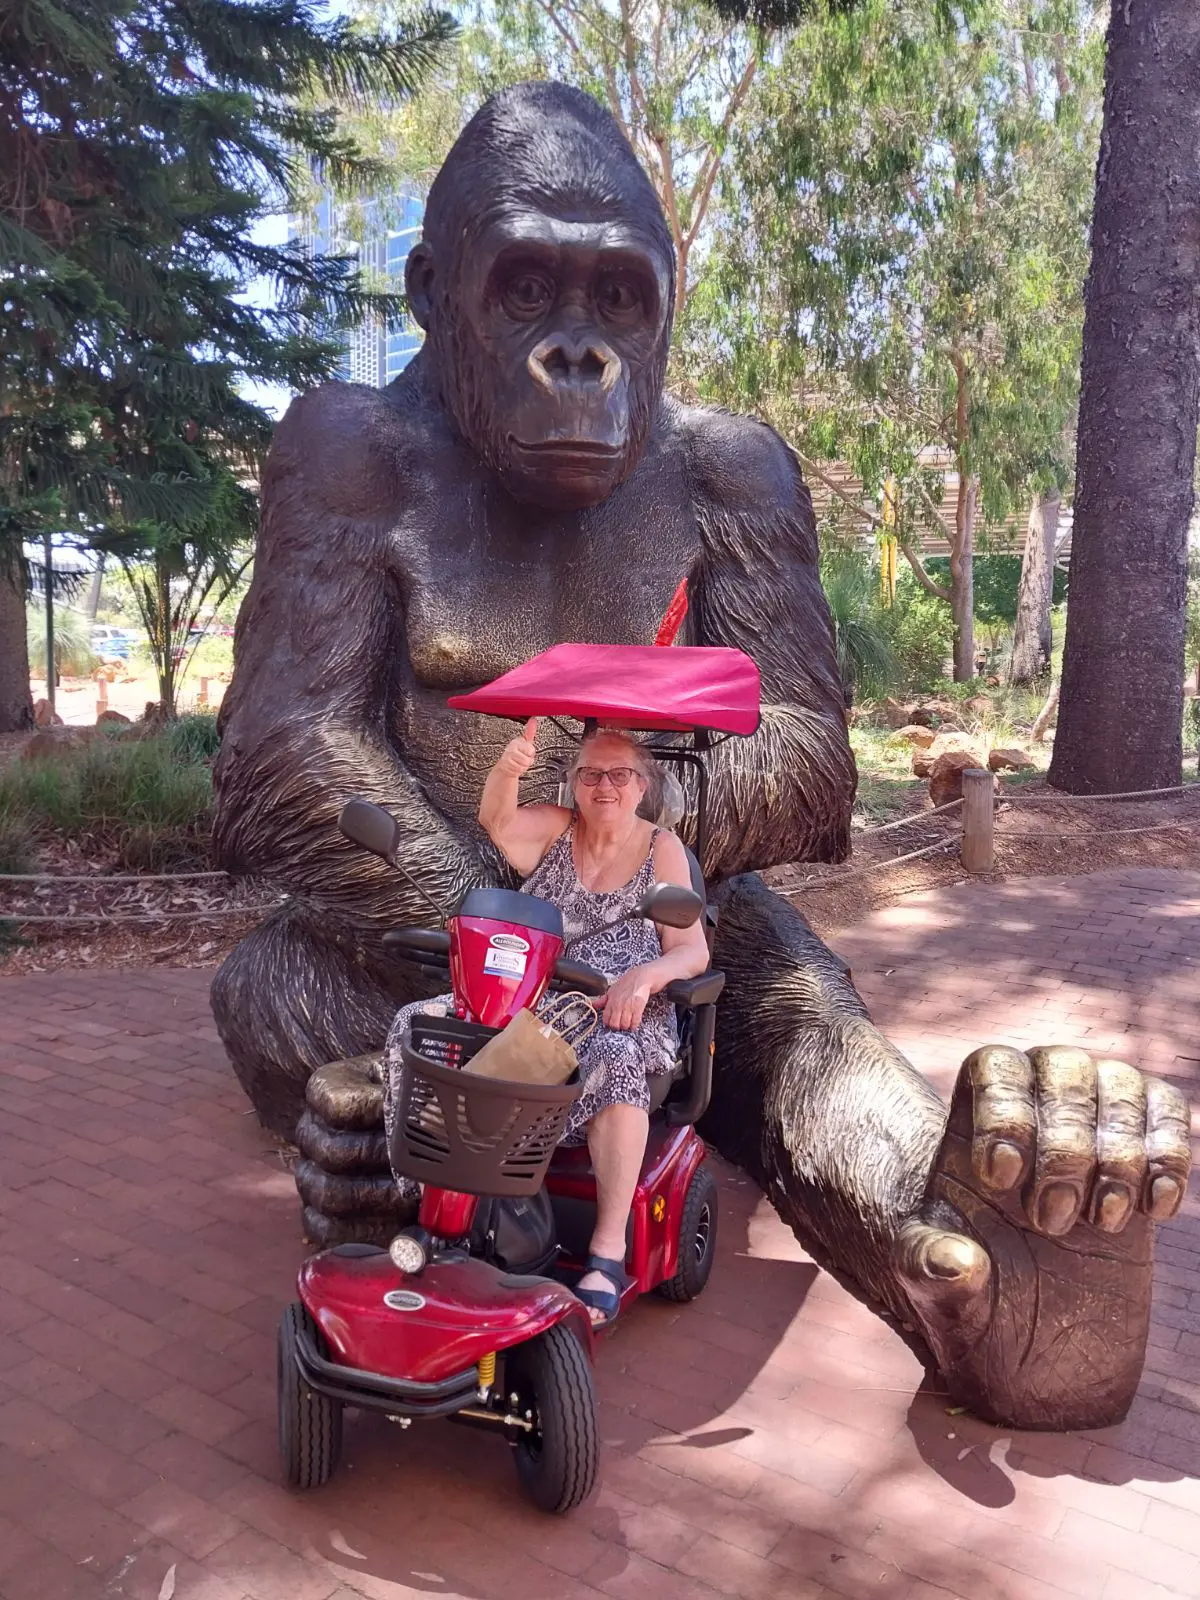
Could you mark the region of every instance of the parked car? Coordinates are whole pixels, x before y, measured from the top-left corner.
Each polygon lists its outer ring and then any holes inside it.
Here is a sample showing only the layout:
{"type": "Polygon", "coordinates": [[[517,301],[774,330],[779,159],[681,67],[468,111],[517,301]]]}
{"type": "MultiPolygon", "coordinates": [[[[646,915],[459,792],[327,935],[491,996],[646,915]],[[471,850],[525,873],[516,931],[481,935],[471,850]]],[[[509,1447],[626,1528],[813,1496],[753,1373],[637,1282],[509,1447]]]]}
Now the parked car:
{"type": "Polygon", "coordinates": [[[107,625],[94,625],[91,630],[90,641],[94,653],[102,659],[128,660],[133,645],[136,641],[134,636],[124,629],[107,625]]]}

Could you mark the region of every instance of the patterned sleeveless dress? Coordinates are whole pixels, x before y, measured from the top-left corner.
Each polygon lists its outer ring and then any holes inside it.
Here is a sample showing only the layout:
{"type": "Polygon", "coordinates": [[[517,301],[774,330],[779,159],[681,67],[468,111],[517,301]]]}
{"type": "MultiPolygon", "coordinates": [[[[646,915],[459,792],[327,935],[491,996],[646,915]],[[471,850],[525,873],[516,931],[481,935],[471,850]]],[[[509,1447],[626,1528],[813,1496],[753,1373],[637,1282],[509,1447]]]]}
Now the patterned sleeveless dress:
{"type": "MultiPolygon", "coordinates": [[[[634,907],[654,883],[654,842],[660,830],[655,829],[645,861],[631,880],[616,890],[596,894],[581,885],[575,867],[573,848],[575,824],[572,820],[521,888],[555,904],[563,915],[565,955],[590,964],[612,979],[663,954],[655,924],[643,918],[629,919],[605,926],[634,907]]],[[[575,1145],[585,1143],[587,1123],[601,1110],[618,1103],[649,1109],[649,1077],[672,1070],[678,1044],[674,1007],[663,993],[650,996],[638,1029],[630,1031],[610,1029],[601,1021],[577,1050],[583,1090],[570,1113],[562,1144],[575,1145]]],[[[402,1006],[393,1023],[385,1051],[385,1118],[390,1128],[400,1063],[400,1041],[414,1012],[446,1014],[452,1006],[451,994],[402,1006]]]]}

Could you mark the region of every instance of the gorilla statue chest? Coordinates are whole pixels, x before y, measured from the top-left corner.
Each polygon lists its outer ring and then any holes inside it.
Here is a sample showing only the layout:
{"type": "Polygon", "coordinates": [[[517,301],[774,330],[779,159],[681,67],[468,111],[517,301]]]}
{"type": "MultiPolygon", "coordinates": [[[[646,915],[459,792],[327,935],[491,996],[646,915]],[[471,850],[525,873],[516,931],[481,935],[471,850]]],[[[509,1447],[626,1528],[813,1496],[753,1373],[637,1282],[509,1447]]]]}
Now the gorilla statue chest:
{"type": "Polygon", "coordinates": [[[654,438],[631,477],[598,506],[578,511],[550,511],[514,500],[478,460],[463,450],[428,474],[429,492],[414,497],[396,516],[390,532],[391,555],[402,598],[397,613],[397,651],[386,716],[393,743],[402,749],[430,798],[449,815],[472,827],[483,775],[513,730],[506,722],[449,711],[447,695],[486,682],[559,641],[652,643],[680,581],[694,568],[701,550],[700,530],[686,484],[686,454],[680,441],[654,438]]]}
{"type": "Polygon", "coordinates": [[[462,461],[463,471],[436,474],[442,491],[427,504],[410,507],[398,517],[391,535],[401,584],[409,684],[418,697],[443,697],[449,692],[483,683],[560,640],[651,643],[678,584],[696,563],[701,545],[697,522],[685,489],[683,451],[664,444],[651,449],[631,477],[601,505],[584,511],[553,512],[515,502],[477,463],[462,461]]]}

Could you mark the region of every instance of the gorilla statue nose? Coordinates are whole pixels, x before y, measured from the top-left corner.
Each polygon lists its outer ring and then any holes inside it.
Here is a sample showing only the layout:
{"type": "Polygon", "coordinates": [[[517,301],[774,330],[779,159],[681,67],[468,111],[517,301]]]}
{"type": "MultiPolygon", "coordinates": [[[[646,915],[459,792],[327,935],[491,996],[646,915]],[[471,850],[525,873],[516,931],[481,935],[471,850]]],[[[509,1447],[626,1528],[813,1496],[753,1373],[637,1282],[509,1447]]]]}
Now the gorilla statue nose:
{"type": "Polygon", "coordinates": [[[585,387],[597,385],[605,394],[612,390],[621,374],[621,361],[612,348],[602,340],[594,338],[571,339],[559,334],[542,339],[528,356],[527,367],[532,379],[551,394],[566,385],[585,387]]]}

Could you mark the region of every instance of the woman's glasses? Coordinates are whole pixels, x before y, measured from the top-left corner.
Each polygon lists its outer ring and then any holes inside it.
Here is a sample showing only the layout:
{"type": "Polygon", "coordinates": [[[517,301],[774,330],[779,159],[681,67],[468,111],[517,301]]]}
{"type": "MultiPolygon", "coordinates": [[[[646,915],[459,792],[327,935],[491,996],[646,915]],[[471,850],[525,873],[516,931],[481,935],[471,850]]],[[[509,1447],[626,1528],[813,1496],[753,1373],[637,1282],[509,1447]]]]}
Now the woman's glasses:
{"type": "Polygon", "coordinates": [[[619,766],[607,769],[590,766],[582,766],[576,770],[575,777],[577,782],[587,787],[598,787],[603,779],[608,778],[613,786],[619,789],[625,788],[636,774],[636,769],[626,766],[619,766]]]}

